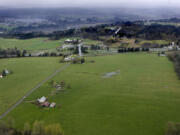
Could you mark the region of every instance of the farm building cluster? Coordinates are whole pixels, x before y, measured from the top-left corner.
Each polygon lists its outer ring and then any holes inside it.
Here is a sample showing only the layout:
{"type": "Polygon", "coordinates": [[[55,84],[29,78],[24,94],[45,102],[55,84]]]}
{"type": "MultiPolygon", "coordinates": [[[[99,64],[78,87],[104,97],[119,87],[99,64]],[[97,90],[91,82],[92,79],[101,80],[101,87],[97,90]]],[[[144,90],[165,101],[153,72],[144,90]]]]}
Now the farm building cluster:
{"type": "MultiPolygon", "coordinates": [[[[49,102],[47,98],[47,97],[43,96],[42,97],[37,99],[34,103],[34,101],[31,103],[35,104],[40,107],[47,108],[55,108],[56,107],[56,103],[54,102],[49,102]]],[[[56,94],[61,91],[63,91],[63,89],[65,86],[65,82],[63,81],[60,83],[58,83],[52,80],[50,83],[51,83],[52,87],[56,89],[55,91],[54,89],[48,97],[51,97],[52,96],[56,94]]]]}
{"type": "Polygon", "coordinates": [[[7,69],[4,69],[0,74],[0,78],[4,78],[6,76],[10,73],[7,69]]]}
{"type": "Polygon", "coordinates": [[[42,97],[38,99],[37,98],[37,102],[39,106],[49,108],[47,107],[51,108],[54,108],[56,105],[56,103],[54,102],[51,103],[46,100],[48,99],[44,96],[42,97]]]}
{"type": "Polygon", "coordinates": [[[179,46],[174,43],[176,42],[172,42],[169,46],[166,46],[162,48],[149,48],[149,51],[152,52],[157,52],[166,51],[164,52],[169,51],[180,51],[180,47],[179,46]]]}
{"type": "Polygon", "coordinates": [[[64,42],[64,44],[56,48],[58,50],[70,50],[75,48],[79,46],[80,44],[81,46],[81,47],[86,49],[87,50],[101,50],[109,48],[106,46],[107,45],[101,44],[97,45],[93,44],[90,45],[82,42],[84,41],[81,39],[76,39],[70,40],[72,39],[66,39],[64,42]]]}
{"type": "Polygon", "coordinates": [[[58,47],[58,48],[55,49],[59,50],[72,49],[76,46],[74,45],[77,45],[83,42],[83,40],[77,39],[70,40],[72,39],[67,39],[65,40],[63,45],[58,47]]]}

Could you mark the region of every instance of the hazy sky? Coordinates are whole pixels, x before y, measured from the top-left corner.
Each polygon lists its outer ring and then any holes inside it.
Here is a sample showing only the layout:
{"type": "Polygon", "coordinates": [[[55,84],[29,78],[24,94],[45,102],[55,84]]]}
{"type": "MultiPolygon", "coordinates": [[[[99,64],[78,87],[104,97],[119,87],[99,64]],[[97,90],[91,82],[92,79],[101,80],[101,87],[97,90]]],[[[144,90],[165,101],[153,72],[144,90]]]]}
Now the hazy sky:
{"type": "Polygon", "coordinates": [[[0,6],[17,7],[70,7],[75,6],[73,7],[87,6],[91,6],[89,7],[96,6],[102,6],[100,7],[107,6],[117,6],[134,7],[143,7],[143,6],[147,7],[151,6],[149,7],[170,6],[179,6],[180,8],[180,0],[0,0],[0,6]]]}

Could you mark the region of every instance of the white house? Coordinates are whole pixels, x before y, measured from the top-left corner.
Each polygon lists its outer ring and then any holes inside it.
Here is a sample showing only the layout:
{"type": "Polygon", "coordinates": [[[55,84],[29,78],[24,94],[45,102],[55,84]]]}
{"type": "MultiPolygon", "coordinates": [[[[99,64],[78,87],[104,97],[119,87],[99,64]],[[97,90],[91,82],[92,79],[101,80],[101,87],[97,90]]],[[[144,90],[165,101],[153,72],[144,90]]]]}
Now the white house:
{"type": "Polygon", "coordinates": [[[63,42],[66,43],[72,43],[73,41],[74,40],[67,39],[63,42]]]}
{"type": "Polygon", "coordinates": [[[44,97],[42,97],[39,99],[38,100],[39,103],[44,103],[46,101],[46,97],[42,96],[44,97]]]}

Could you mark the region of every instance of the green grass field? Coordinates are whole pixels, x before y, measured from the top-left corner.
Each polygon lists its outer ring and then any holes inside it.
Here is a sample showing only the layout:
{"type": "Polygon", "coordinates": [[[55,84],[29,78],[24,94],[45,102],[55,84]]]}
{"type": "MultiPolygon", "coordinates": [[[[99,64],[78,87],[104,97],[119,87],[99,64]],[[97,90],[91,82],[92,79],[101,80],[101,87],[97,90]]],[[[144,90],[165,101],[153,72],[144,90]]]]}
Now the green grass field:
{"type": "Polygon", "coordinates": [[[15,47],[22,50],[27,50],[34,51],[43,50],[47,50],[54,49],[59,46],[64,42],[60,40],[51,41],[53,40],[48,40],[48,38],[36,38],[24,40],[14,39],[8,39],[0,38],[0,48],[4,49],[9,48],[15,48],[15,47]]]}
{"type": "MultiPolygon", "coordinates": [[[[63,45],[65,40],[68,38],[63,38],[59,40],[48,40],[48,38],[36,38],[24,40],[14,39],[10,39],[0,38],[0,48],[3,49],[11,48],[15,48],[15,47],[21,50],[38,51],[42,50],[47,51],[55,51],[55,49],[59,46],[63,45]]],[[[82,40],[84,41],[83,43],[87,45],[96,44],[103,44],[99,41],[87,39],[82,40]]],[[[71,38],[69,39],[75,39],[73,38],[75,37],[71,38]]]]}
{"type": "MultiPolygon", "coordinates": [[[[154,54],[138,53],[140,54],[123,54],[111,56],[92,57],[86,58],[86,64],[80,65],[71,65],[63,72],[58,74],[53,80],[58,81],[64,80],[66,83],[71,85],[71,89],[67,89],[63,92],[49,98],[49,101],[53,101],[62,106],[61,108],[47,109],[42,109],[26,101],[34,100],[42,96],[48,96],[54,89],[47,83],[40,87],[39,90],[35,92],[23,103],[10,113],[7,117],[13,117],[15,120],[17,128],[21,128],[26,121],[32,123],[36,120],[44,121],[47,124],[60,122],[65,131],[65,135],[143,135],[163,135],[167,122],[171,121],[180,122],[180,108],[178,107],[180,104],[180,83],[173,68],[173,64],[165,57],[158,57],[154,54]],[[102,75],[109,72],[117,71],[121,71],[117,75],[110,78],[102,78],[102,75]],[[94,60],[96,63],[90,63],[89,60],[94,60]]],[[[52,65],[47,63],[49,65],[43,73],[49,73],[49,69],[53,67],[53,61],[58,60],[54,58],[48,58],[48,61],[52,61],[52,65]]],[[[7,79],[8,83],[0,82],[5,88],[9,84],[13,84],[13,80],[9,80],[7,79]]],[[[11,59],[12,65],[16,66],[16,60],[11,59]]],[[[16,69],[21,68],[23,70],[24,64],[19,65],[16,69]]],[[[10,94],[10,99],[15,98],[10,94]]],[[[46,61],[46,59],[42,59],[42,63],[46,61]]],[[[41,74],[36,74],[35,77],[37,77],[41,74]]],[[[22,64],[25,60],[27,59],[22,59],[22,64]]],[[[3,99],[4,104],[7,99],[3,99]]]]}
{"type": "Polygon", "coordinates": [[[0,59],[0,71],[1,73],[3,69],[8,69],[8,70],[13,72],[13,73],[2,79],[0,79],[0,114],[1,114],[5,111],[11,106],[19,99],[24,96],[27,91],[28,91],[51,74],[57,69],[61,67],[63,65],[59,63],[59,58],[17,58],[19,59],[14,58],[12,59],[0,59]]]}
{"type": "Polygon", "coordinates": [[[161,45],[165,44],[169,44],[170,42],[169,41],[161,40],[142,40],[142,42],[141,40],[139,44],[141,45],[145,43],[156,44],[161,45]]]}

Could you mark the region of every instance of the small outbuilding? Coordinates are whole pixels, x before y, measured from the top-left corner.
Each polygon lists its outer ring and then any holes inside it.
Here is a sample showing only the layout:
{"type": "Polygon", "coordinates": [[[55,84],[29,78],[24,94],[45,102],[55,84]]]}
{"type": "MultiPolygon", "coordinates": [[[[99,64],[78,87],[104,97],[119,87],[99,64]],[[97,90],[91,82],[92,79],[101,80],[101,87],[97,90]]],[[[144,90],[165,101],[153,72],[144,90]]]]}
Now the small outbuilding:
{"type": "Polygon", "coordinates": [[[5,74],[9,74],[9,71],[6,69],[4,70],[5,74]]]}
{"type": "Polygon", "coordinates": [[[64,58],[65,63],[66,62],[69,62],[73,60],[75,58],[71,57],[68,57],[64,58]]]}
{"type": "Polygon", "coordinates": [[[54,103],[53,101],[50,105],[51,108],[54,108],[56,105],[55,101],[54,103]]]}
{"type": "Polygon", "coordinates": [[[0,74],[0,78],[3,78],[3,75],[0,74]]]}
{"type": "Polygon", "coordinates": [[[59,84],[58,84],[54,87],[57,89],[61,89],[61,85],[59,84]]]}

